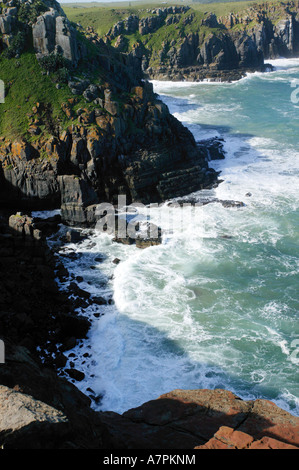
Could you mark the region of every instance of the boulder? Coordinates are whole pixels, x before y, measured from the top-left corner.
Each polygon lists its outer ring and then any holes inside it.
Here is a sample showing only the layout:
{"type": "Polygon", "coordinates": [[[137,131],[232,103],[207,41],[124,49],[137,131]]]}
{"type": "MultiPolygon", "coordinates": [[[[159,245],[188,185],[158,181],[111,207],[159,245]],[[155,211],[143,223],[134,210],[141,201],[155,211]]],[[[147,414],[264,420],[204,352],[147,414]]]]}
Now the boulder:
{"type": "Polygon", "coordinates": [[[87,180],[75,175],[65,175],[57,177],[60,185],[61,197],[61,217],[63,222],[68,225],[86,226],[95,224],[95,213],[98,201],[98,196],[92,186],[87,180]]]}
{"type": "Polygon", "coordinates": [[[9,34],[12,32],[12,28],[14,23],[14,19],[12,16],[8,15],[0,15],[0,32],[3,34],[9,34]]]}
{"type": "Polygon", "coordinates": [[[69,429],[68,421],[65,415],[60,411],[30,396],[2,385],[0,385],[0,445],[5,449],[13,449],[11,448],[25,449],[52,448],[54,443],[58,446],[65,437],[69,429]]]}

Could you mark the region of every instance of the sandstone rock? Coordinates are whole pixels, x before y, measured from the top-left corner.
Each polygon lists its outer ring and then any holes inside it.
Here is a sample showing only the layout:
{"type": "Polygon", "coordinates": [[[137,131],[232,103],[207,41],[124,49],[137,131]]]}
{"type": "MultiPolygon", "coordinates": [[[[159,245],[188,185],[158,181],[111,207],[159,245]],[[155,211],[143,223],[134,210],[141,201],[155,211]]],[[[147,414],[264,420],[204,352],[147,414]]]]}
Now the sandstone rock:
{"type": "Polygon", "coordinates": [[[137,408],[129,410],[122,415],[106,412],[102,414],[103,421],[107,424],[112,440],[117,448],[180,449],[230,449],[279,448],[299,448],[299,435],[298,431],[299,419],[282,410],[272,403],[265,400],[249,401],[244,401],[229,391],[217,389],[215,390],[178,390],[162,395],[159,399],[150,401],[137,408]]]}
{"type": "Polygon", "coordinates": [[[196,446],[195,449],[208,449],[212,450],[221,449],[266,449],[289,449],[298,450],[298,447],[291,444],[287,444],[282,441],[268,437],[263,437],[262,439],[256,440],[250,435],[240,431],[231,428],[226,426],[222,426],[209,441],[205,444],[201,446],[196,446]]]}
{"type": "Polygon", "coordinates": [[[29,396],[11,389],[7,387],[0,385],[0,400],[1,404],[0,413],[0,444],[4,449],[15,448],[48,448],[47,443],[51,443],[50,448],[55,441],[57,445],[65,438],[66,434],[69,430],[67,418],[63,413],[48,405],[29,396]]]}

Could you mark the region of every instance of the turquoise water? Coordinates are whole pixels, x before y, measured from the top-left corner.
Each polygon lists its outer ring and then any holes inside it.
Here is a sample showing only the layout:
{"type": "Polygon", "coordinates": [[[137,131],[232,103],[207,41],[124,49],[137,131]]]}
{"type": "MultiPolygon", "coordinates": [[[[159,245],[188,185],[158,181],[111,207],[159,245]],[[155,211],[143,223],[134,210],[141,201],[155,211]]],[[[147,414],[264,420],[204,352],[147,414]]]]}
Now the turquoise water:
{"type": "MultiPolygon", "coordinates": [[[[68,263],[69,269],[85,279],[80,286],[94,293],[113,297],[115,303],[99,309],[104,315],[94,322],[88,339],[71,352],[75,367],[85,372],[85,380],[77,385],[85,392],[89,388],[103,399],[93,406],[98,409],[122,412],[173,389],[216,388],[230,389],[243,399],[266,398],[299,416],[298,382],[299,348],[298,299],[298,260],[299,218],[298,214],[299,136],[299,104],[292,100],[292,80],[299,79],[299,60],[276,62],[277,71],[266,74],[253,74],[238,82],[230,84],[154,82],[154,87],[174,115],[188,126],[197,140],[217,136],[225,138],[226,159],[210,164],[221,173],[222,183],[215,189],[194,194],[198,198],[209,196],[245,202],[242,208],[226,208],[217,202],[196,208],[171,209],[166,205],[151,211],[151,218],[165,229],[163,245],[144,250],[113,244],[109,236],[92,233],[87,241],[78,246],[67,246],[81,254],[81,259],[68,263]],[[103,263],[95,263],[99,251],[107,256],[103,263]],[[122,262],[116,266],[111,262],[117,256],[122,262]]],[[[100,307],[94,306],[84,313],[92,318],[100,307]]]]}

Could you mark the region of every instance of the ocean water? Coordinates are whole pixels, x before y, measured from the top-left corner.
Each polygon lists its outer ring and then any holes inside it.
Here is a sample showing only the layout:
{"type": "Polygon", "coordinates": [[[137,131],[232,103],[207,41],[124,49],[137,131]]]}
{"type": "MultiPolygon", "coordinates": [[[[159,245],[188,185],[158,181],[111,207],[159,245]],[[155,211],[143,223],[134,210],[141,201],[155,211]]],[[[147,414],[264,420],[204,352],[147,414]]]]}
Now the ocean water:
{"type": "Polygon", "coordinates": [[[154,82],[154,88],[173,114],[191,130],[197,140],[216,136],[224,138],[225,160],[209,162],[220,174],[222,182],[217,188],[193,194],[199,200],[203,197],[242,201],[243,207],[223,207],[219,202],[197,207],[172,208],[165,204],[150,211],[151,218],[164,228],[163,245],[142,249],[113,243],[110,236],[87,230],[88,238],[78,245],[67,244],[60,249],[62,254],[74,253],[77,259],[61,258],[71,273],[84,279],[78,285],[93,294],[105,297],[111,303],[103,306],[93,305],[81,313],[93,320],[87,340],[80,342],[76,348],[68,352],[68,364],[84,372],[85,380],[75,383],[82,391],[95,398],[93,405],[95,409],[123,412],[174,389],[226,388],[244,399],[267,398],[293,414],[299,415],[298,381],[299,353],[298,295],[299,185],[299,60],[272,61],[276,68],[275,72],[251,74],[236,83],[186,83],[154,82]],[[122,260],[118,265],[112,263],[115,258],[122,260]]]}

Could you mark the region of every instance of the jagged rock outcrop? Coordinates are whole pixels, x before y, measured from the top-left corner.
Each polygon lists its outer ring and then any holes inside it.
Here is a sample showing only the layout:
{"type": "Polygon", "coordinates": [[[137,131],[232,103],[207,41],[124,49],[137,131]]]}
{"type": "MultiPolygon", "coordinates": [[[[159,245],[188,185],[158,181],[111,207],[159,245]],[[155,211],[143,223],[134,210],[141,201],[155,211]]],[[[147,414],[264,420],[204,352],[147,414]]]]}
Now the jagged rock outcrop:
{"type": "MultiPolygon", "coordinates": [[[[86,108],[77,111],[78,124],[45,142],[39,141],[33,145],[25,141],[11,143],[2,138],[0,149],[0,159],[4,183],[0,197],[4,204],[10,194],[9,202],[12,206],[18,203],[20,207],[52,207],[62,202],[62,212],[65,222],[86,225],[94,225],[94,207],[85,209],[101,201],[114,201],[118,194],[125,194],[128,198],[128,202],[137,201],[146,203],[162,201],[175,196],[180,196],[213,184],[217,181],[217,174],[208,167],[208,152],[203,146],[198,147],[191,133],[169,113],[167,106],[156,98],[149,83],[131,88],[131,98],[120,108],[119,104],[114,98],[111,89],[97,90],[99,106],[90,111],[86,108]],[[81,197],[83,186],[85,194],[93,194],[92,198],[81,197]],[[42,152],[46,152],[47,158],[41,158],[42,152]]],[[[74,112],[71,103],[65,103],[64,112],[71,116],[74,112]]]]}
{"type": "Polygon", "coordinates": [[[136,15],[130,15],[125,19],[118,22],[110,29],[107,35],[110,39],[113,39],[120,35],[125,34],[133,34],[138,31],[141,35],[146,35],[154,32],[158,29],[165,24],[165,20],[169,24],[173,24],[175,17],[181,14],[183,14],[189,11],[190,7],[186,6],[169,6],[171,7],[154,8],[156,9],[147,10],[150,15],[142,18],[140,18],[136,15]]]}
{"type": "Polygon", "coordinates": [[[32,448],[34,443],[34,448],[47,448],[47,442],[56,441],[58,446],[66,435],[66,426],[67,420],[63,413],[29,396],[4,386],[0,385],[1,418],[0,433],[2,444],[6,449],[13,448],[32,448]]]}
{"type": "Polygon", "coordinates": [[[259,49],[263,52],[265,59],[274,59],[281,56],[286,57],[293,57],[297,55],[299,50],[299,30],[298,19],[299,1],[290,1],[285,4],[281,2],[274,4],[270,2],[257,5],[237,14],[230,13],[228,16],[218,19],[228,30],[232,29],[239,24],[254,41],[259,49]]]}
{"type": "Polygon", "coordinates": [[[56,207],[60,204],[59,188],[57,176],[59,162],[55,158],[50,161],[45,158],[40,158],[39,152],[28,142],[22,139],[14,142],[6,142],[3,138],[0,144],[0,165],[4,186],[0,192],[0,202],[2,206],[11,207],[16,207],[18,200],[21,208],[29,207],[32,209],[35,205],[35,201],[39,201],[36,207],[40,207],[40,200],[45,207],[56,207]],[[7,196],[7,190],[9,193],[9,199],[7,196]]]}
{"type": "Polygon", "coordinates": [[[0,368],[0,427],[0,444],[3,449],[99,449],[110,447],[109,435],[105,425],[101,422],[100,415],[90,408],[90,399],[84,395],[71,383],[64,378],[60,377],[54,369],[44,365],[25,348],[6,340],[6,363],[0,368]]]}
{"type": "MultiPolygon", "coordinates": [[[[31,30],[33,45],[38,58],[40,58],[53,52],[60,53],[68,60],[73,63],[77,62],[81,56],[82,52],[80,44],[77,40],[77,33],[68,20],[58,2],[54,0],[44,0],[43,2],[31,1],[22,1],[16,0],[13,2],[4,2],[8,6],[3,8],[0,17],[0,45],[8,47],[12,45],[16,35],[22,32],[26,34],[31,30]]],[[[32,41],[29,36],[27,41],[32,41]]]]}
{"type": "MultiPolygon", "coordinates": [[[[53,254],[49,249],[46,242],[45,236],[58,230],[58,226],[61,221],[60,217],[45,221],[33,219],[22,213],[10,216],[8,221],[0,218],[0,252],[1,256],[0,267],[0,337],[8,338],[11,342],[27,348],[34,353],[38,345],[41,351],[48,349],[46,345],[55,330],[56,343],[66,343],[71,336],[84,337],[88,330],[90,322],[78,315],[72,316],[73,304],[59,291],[55,279],[55,269],[59,270],[59,263],[57,263],[53,254]]],[[[49,359],[55,353],[56,347],[49,354],[49,359]]]]}
{"type": "Polygon", "coordinates": [[[75,64],[79,59],[80,53],[79,44],[77,40],[77,34],[75,29],[70,24],[68,20],[64,15],[58,4],[55,7],[39,16],[36,21],[32,26],[33,46],[38,58],[40,58],[53,52],[60,53],[68,60],[75,64]]]}
{"type": "MultiPolygon", "coordinates": [[[[104,90],[103,107],[95,108],[90,112],[82,109],[79,116],[78,124],[45,142],[40,148],[25,141],[11,143],[3,139],[0,148],[0,159],[4,183],[0,196],[0,200],[13,206],[44,208],[58,206],[61,200],[64,220],[69,223],[93,225],[94,209],[84,210],[88,206],[103,201],[113,202],[119,193],[128,196],[128,202],[137,201],[146,203],[162,201],[175,196],[180,196],[213,184],[217,181],[217,174],[208,167],[208,152],[203,146],[198,147],[191,133],[170,114],[166,105],[156,99],[149,84],[132,88],[132,98],[120,110],[117,102],[112,99],[111,90],[104,90]],[[43,148],[49,158],[40,158],[43,148]],[[82,197],[83,186],[84,192],[88,197],[82,197]]],[[[68,113],[73,113],[69,103],[64,110],[68,113]]]]}

